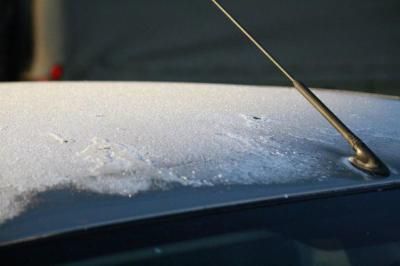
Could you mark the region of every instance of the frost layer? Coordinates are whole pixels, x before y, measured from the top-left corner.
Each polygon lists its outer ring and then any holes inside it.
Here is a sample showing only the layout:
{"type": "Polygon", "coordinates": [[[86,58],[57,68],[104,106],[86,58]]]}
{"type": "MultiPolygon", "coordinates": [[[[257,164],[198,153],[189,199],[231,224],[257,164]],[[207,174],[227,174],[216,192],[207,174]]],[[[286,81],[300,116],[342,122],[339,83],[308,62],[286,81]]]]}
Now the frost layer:
{"type": "MultiPolygon", "coordinates": [[[[0,150],[0,223],[21,213],[32,201],[37,193],[58,187],[69,186],[82,190],[102,193],[132,196],[140,192],[158,189],[168,189],[176,185],[201,187],[206,186],[242,184],[266,184],[357,175],[342,165],[341,157],[349,153],[348,147],[338,135],[305,101],[295,90],[286,88],[160,83],[22,83],[22,84],[0,84],[0,135],[2,143],[0,150]]],[[[400,148],[400,106],[399,101],[335,92],[318,92],[320,96],[388,162],[396,168],[400,159],[397,152],[400,148]]]]}

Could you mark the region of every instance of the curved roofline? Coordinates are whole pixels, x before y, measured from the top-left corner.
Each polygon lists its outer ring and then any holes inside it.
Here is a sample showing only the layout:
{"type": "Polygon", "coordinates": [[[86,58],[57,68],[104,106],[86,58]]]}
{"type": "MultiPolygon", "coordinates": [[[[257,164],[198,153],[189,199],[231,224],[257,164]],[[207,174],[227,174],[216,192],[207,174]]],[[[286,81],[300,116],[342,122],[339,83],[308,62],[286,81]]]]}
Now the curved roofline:
{"type": "Polygon", "coordinates": [[[374,192],[380,192],[392,190],[400,188],[400,179],[394,178],[381,181],[373,181],[366,184],[349,185],[332,189],[317,189],[313,191],[290,193],[279,195],[261,197],[250,200],[240,200],[227,203],[217,204],[211,204],[200,207],[196,207],[178,210],[162,212],[157,214],[153,214],[140,216],[134,216],[127,218],[114,220],[107,222],[88,225],[73,229],[59,231],[0,243],[0,249],[11,247],[17,247],[24,244],[50,240],[54,238],[63,238],[82,233],[89,233],[95,231],[107,229],[135,223],[140,223],[149,221],[187,217],[191,217],[201,215],[206,215],[230,211],[267,206],[274,206],[284,204],[289,204],[298,202],[338,197],[374,192]]]}

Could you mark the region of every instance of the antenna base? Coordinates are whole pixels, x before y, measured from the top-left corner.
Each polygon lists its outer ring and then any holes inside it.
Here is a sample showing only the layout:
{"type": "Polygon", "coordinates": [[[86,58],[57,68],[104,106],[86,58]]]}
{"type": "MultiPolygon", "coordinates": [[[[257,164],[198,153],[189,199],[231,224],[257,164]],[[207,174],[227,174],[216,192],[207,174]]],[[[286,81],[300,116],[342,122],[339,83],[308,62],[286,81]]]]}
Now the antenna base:
{"type": "Polygon", "coordinates": [[[381,177],[386,177],[390,175],[390,171],[386,165],[369,149],[367,145],[362,142],[363,141],[358,140],[353,146],[354,152],[355,150],[355,155],[349,158],[352,165],[361,170],[370,174],[381,177]]]}

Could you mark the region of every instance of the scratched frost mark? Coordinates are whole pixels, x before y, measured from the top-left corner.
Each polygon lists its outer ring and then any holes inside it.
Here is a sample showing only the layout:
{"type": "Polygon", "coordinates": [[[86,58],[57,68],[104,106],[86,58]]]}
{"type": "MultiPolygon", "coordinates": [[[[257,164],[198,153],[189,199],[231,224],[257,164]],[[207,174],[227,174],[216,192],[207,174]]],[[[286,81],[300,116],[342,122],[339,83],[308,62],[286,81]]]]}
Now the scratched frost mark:
{"type": "Polygon", "coordinates": [[[89,177],[82,178],[75,182],[75,186],[81,189],[89,190],[104,193],[127,195],[133,195],[141,191],[152,189],[160,188],[167,183],[181,181],[176,176],[166,172],[162,169],[154,167],[151,160],[143,156],[132,147],[127,145],[113,143],[108,140],[96,137],[91,140],[91,144],[76,155],[87,162],[88,169],[90,173],[89,177]]]}

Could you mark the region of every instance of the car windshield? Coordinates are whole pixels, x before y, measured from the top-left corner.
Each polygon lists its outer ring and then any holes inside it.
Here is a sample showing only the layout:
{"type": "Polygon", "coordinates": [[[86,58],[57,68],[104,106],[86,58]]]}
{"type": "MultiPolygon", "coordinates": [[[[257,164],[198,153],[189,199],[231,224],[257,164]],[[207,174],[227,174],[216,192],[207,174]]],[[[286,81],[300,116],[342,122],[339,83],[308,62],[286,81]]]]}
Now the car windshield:
{"type": "Polygon", "coordinates": [[[259,53],[215,7],[210,0],[183,1],[161,1],[99,0],[95,2],[73,0],[5,0],[0,6],[0,58],[0,88],[0,158],[0,243],[129,219],[138,219],[176,212],[268,198],[291,198],[295,195],[372,185],[397,181],[400,170],[400,113],[398,63],[400,38],[397,1],[310,1],[303,3],[264,1],[221,1],[279,60],[291,73],[314,88],[315,93],[386,163],[392,174],[385,180],[354,168],[348,160],[353,151],[343,139],[301,96],[272,64],[264,60],[259,53]]]}

